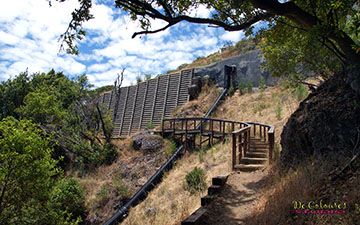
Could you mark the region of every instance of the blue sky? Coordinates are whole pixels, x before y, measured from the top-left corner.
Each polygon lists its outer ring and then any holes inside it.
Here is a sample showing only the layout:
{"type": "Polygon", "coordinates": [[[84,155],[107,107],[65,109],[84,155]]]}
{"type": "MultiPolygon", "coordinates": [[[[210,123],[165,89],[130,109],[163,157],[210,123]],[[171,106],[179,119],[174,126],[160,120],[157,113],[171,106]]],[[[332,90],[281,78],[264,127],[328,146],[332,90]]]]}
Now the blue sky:
{"type": "MultiPolygon", "coordinates": [[[[205,25],[196,25],[184,22],[178,24],[163,32],[131,38],[133,33],[141,30],[138,22],[131,21],[128,15],[113,7],[114,1],[93,1],[92,13],[96,18],[84,24],[87,35],[85,39],[78,43],[80,51],[80,56],[67,55],[63,53],[59,54],[59,45],[58,38],[66,29],[71,17],[71,13],[78,5],[78,0],[69,0],[63,3],[52,1],[53,6],[49,7],[48,0],[12,0],[2,4],[0,11],[0,82],[27,70],[31,73],[36,72],[46,72],[53,68],[57,71],[62,71],[70,77],[78,75],[86,74],[90,82],[97,87],[112,84],[119,72],[125,67],[125,77],[123,87],[135,83],[136,76],[151,73],[155,75],[164,73],[169,70],[175,69],[183,63],[189,63],[200,56],[205,56],[217,51],[228,41],[235,43],[244,37],[243,32],[226,32],[221,28],[212,28],[205,25]]],[[[207,17],[210,13],[208,9],[200,7],[191,14],[201,17],[207,17]]],[[[152,22],[153,29],[162,27],[164,22],[156,20],[152,22]]]]}

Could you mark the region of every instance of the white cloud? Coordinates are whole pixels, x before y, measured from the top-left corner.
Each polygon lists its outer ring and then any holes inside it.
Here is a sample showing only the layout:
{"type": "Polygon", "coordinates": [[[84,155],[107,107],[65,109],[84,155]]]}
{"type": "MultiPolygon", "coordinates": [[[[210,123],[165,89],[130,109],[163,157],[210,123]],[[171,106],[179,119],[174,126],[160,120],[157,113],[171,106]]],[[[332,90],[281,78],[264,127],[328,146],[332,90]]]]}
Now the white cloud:
{"type": "Polygon", "coordinates": [[[222,35],[221,34],[221,39],[227,41],[235,42],[235,43],[239,41],[245,37],[244,32],[242,31],[235,31],[231,32],[227,32],[222,35]]]}
{"type": "Polygon", "coordinates": [[[89,66],[87,71],[92,72],[99,72],[104,71],[110,68],[111,66],[111,64],[107,63],[105,64],[94,64],[90,66],[89,66]]]}
{"type": "Polygon", "coordinates": [[[206,18],[210,16],[211,12],[211,9],[209,9],[205,6],[204,5],[200,5],[198,8],[194,9],[193,8],[190,14],[190,16],[202,18],[206,18]]]}
{"type": "MultiPolygon", "coordinates": [[[[52,68],[71,76],[86,73],[90,82],[98,86],[112,84],[118,73],[125,67],[125,78],[123,86],[130,85],[139,74],[151,73],[155,75],[176,68],[181,64],[190,62],[199,56],[205,56],[218,50],[224,41],[238,41],[243,36],[241,32],[224,32],[223,29],[210,28],[206,25],[195,25],[185,22],[180,23],[164,31],[154,34],[144,35],[131,38],[134,32],[141,31],[139,23],[131,20],[129,16],[113,7],[113,1],[109,2],[97,0],[93,2],[92,12],[96,18],[84,24],[87,34],[86,38],[79,43],[80,51],[80,56],[58,55],[59,45],[58,38],[66,29],[71,17],[71,13],[79,4],[77,0],[70,0],[63,3],[52,1],[53,6],[49,7],[48,2],[44,0],[23,0],[21,4],[15,1],[9,1],[0,8],[0,80],[6,79],[11,75],[15,75],[28,69],[30,73],[39,71],[46,72],[52,68]]],[[[193,16],[202,17],[208,17],[212,11],[205,7],[201,6],[191,12],[193,16]]],[[[163,27],[167,24],[161,20],[151,20],[153,30],[163,27]]]]}
{"type": "Polygon", "coordinates": [[[0,31],[0,42],[1,44],[10,45],[17,45],[15,44],[19,43],[20,39],[17,37],[11,34],[7,33],[3,31],[0,31]]]}
{"type": "Polygon", "coordinates": [[[64,32],[71,18],[70,14],[74,8],[78,6],[78,2],[75,0],[59,3],[53,0],[53,6],[50,8],[48,2],[43,0],[33,0],[29,1],[24,1],[20,4],[15,1],[9,1],[0,8],[0,47],[1,78],[3,79],[11,75],[15,75],[28,69],[30,73],[37,72],[46,72],[52,68],[64,71],[69,74],[74,75],[85,72],[85,66],[77,61],[72,57],[67,55],[63,56],[57,54],[59,47],[58,38],[62,32],[64,32]],[[3,63],[3,60],[7,60],[7,63],[3,63]]]}

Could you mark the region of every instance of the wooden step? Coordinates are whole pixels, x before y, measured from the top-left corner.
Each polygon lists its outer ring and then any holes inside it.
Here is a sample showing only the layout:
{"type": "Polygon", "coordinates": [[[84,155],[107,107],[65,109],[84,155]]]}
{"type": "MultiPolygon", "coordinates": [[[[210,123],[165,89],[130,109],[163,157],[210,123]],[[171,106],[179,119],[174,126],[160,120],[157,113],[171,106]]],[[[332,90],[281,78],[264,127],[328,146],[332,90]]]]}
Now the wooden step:
{"type": "Polygon", "coordinates": [[[212,178],[212,184],[214,185],[223,186],[226,182],[229,176],[229,174],[225,175],[220,175],[212,178]]]}
{"type": "Polygon", "coordinates": [[[199,225],[201,224],[201,220],[205,213],[206,213],[206,209],[203,207],[201,207],[198,209],[187,218],[183,221],[182,221],[181,225],[199,225]]]}
{"type": "Polygon", "coordinates": [[[268,154],[267,153],[259,152],[255,152],[251,151],[246,153],[246,157],[261,158],[268,158],[268,154]]]}
{"type": "Polygon", "coordinates": [[[205,206],[209,204],[213,201],[214,197],[213,195],[207,195],[201,198],[201,206],[205,206]]]}
{"type": "Polygon", "coordinates": [[[242,164],[239,164],[234,166],[234,170],[245,172],[250,172],[255,171],[260,169],[264,169],[266,167],[263,165],[256,165],[250,164],[246,165],[242,164]]]}
{"type": "Polygon", "coordinates": [[[255,158],[249,157],[245,157],[241,159],[241,164],[266,164],[268,160],[266,159],[268,158],[255,158]]]}
{"type": "Polygon", "coordinates": [[[249,148],[252,150],[248,151],[248,153],[265,153],[265,154],[269,152],[269,150],[267,149],[253,149],[249,148]]]}
{"type": "Polygon", "coordinates": [[[213,195],[217,194],[221,191],[222,187],[223,186],[217,185],[211,185],[208,189],[208,195],[213,195]]]}

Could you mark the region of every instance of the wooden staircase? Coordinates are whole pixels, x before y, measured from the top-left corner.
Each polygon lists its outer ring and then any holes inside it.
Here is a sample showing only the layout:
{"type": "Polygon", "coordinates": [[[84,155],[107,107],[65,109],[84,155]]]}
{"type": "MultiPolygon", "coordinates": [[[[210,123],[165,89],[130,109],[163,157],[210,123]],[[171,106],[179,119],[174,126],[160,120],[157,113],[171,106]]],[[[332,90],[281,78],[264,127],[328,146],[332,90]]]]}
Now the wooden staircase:
{"type": "Polygon", "coordinates": [[[162,75],[133,86],[120,88],[120,93],[116,95],[115,90],[102,94],[98,100],[104,105],[107,110],[112,110],[114,117],[115,105],[118,104],[116,115],[114,122],[113,136],[125,136],[147,128],[149,123],[151,123],[155,126],[159,126],[163,118],[168,118],[177,107],[186,103],[189,99],[188,88],[191,84],[193,75],[193,69],[187,69],[180,72],[166,75],[162,75]]]}
{"type": "Polygon", "coordinates": [[[269,154],[269,144],[265,142],[265,141],[258,138],[251,138],[250,141],[250,150],[245,153],[245,157],[243,157],[240,161],[240,163],[234,166],[234,170],[239,171],[245,172],[249,172],[261,169],[264,169],[267,164],[268,164],[269,154]]]}

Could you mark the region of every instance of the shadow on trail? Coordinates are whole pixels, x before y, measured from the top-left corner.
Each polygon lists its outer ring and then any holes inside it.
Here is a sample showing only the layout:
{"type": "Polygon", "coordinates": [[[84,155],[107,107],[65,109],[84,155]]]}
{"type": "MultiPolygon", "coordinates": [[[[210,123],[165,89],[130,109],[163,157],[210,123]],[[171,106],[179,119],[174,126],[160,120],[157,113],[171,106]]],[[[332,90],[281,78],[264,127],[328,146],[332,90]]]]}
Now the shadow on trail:
{"type": "Polygon", "coordinates": [[[240,185],[241,187],[226,183],[222,191],[214,200],[210,205],[206,206],[207,212],[203,220],[203,225],[225,225],[223,224],[231,225],[246,224],[245,222],[251,214],[252,209],[253,211],[252,205],[258,197],[257,193],[265,184],[267,177],[265,176],[259,180],[255,182],[250,182],[240,185]]]}

